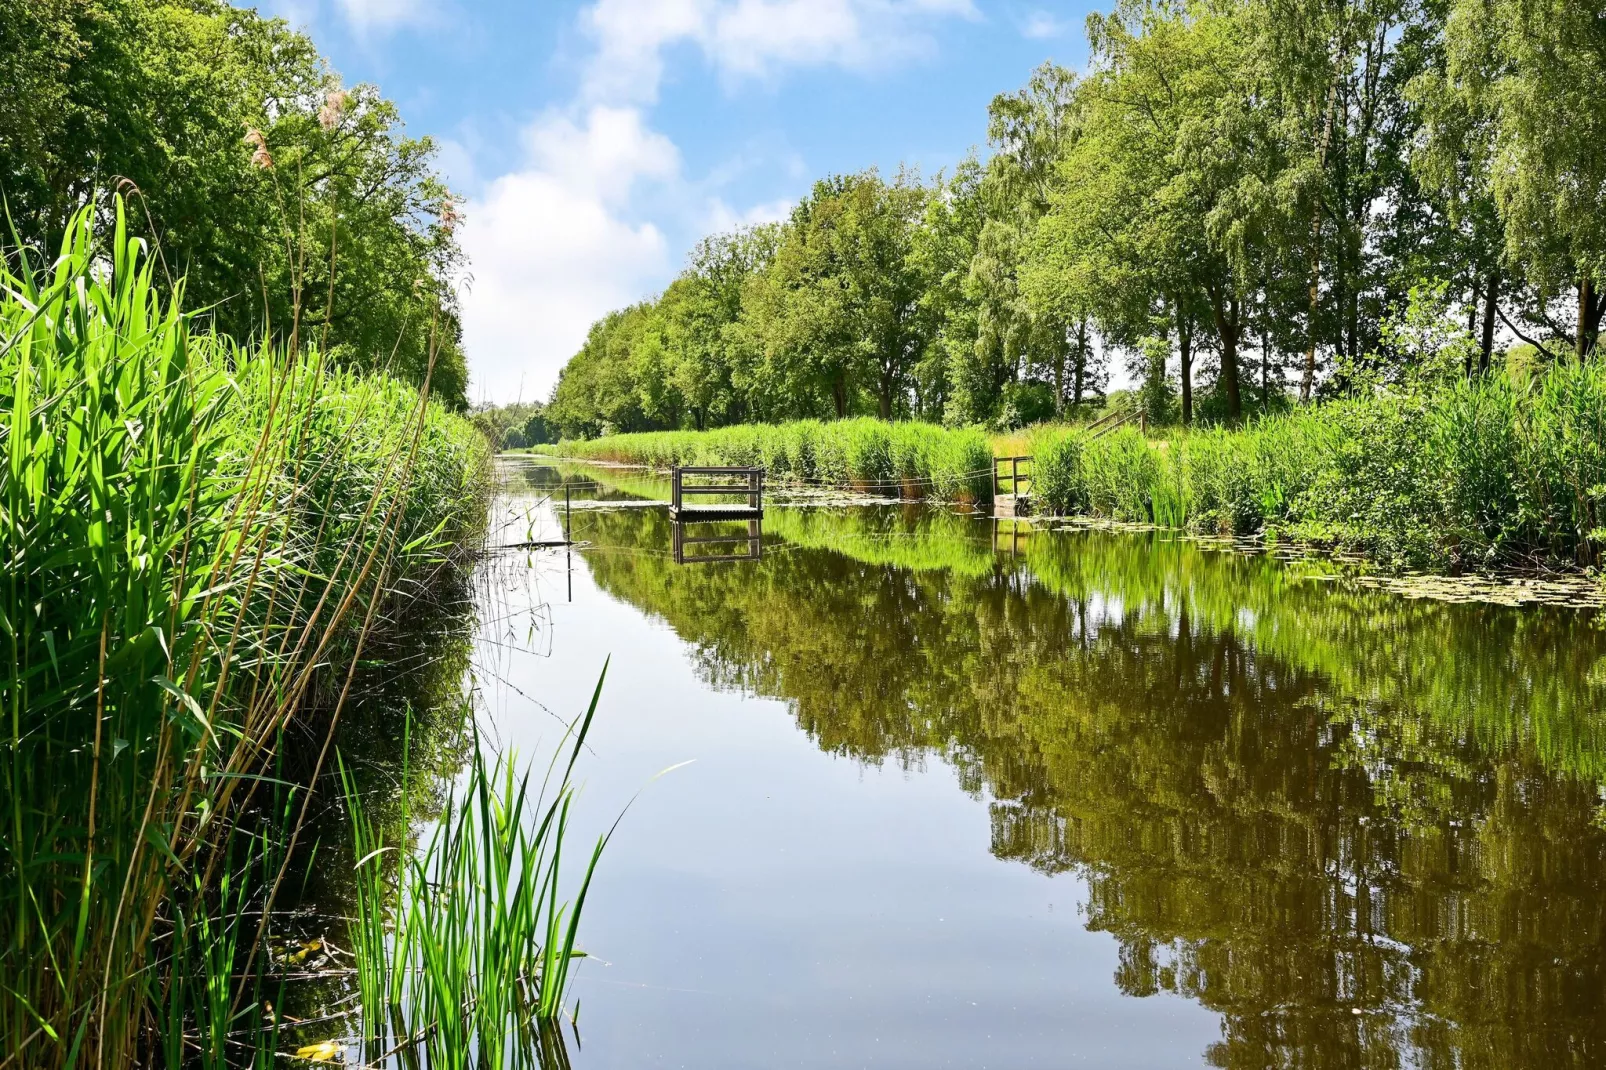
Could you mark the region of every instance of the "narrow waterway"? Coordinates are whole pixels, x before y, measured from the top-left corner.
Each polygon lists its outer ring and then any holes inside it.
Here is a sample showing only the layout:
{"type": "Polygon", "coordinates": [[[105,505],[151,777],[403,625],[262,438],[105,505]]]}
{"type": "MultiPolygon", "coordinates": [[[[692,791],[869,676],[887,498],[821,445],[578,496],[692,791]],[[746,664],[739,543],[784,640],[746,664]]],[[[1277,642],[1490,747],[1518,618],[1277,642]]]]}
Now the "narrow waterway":
{"type": "Polygon", "coordinates": [[[991,522],[932,507],[771,505],[761,561],[676,566],[666,511],[631,503],[668,496],[640,473],[590,471],[505,459],[495,539],[504,544],[559,538],[566,482],[577,549],[500,551],[479,576],[480,625],[474,659],[484,729],[497,746],[546,755],[612,660],[583,772],[582,834],[593,837],[630,806],[603,860],[582,924],[577,1067],[1556,1067],[1606,1064],[1606,635],[1594,610],[1435,603],[1362,588],[1322,567],[1212,550],[1169,536],[1070,531],[999,534],[991,522]]]}

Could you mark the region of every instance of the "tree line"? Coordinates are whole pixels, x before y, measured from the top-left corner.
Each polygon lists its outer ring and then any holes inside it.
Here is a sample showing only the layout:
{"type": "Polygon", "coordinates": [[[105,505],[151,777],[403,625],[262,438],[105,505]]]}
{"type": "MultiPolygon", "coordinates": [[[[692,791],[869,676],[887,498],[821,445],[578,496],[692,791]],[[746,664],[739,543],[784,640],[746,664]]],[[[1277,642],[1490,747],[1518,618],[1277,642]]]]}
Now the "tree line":
{"type": "Polygon", "coordinates": [[[1086,23],[1090,61],[1081,75],[1050,63],[989,106],[988,151],[928,180],[906,169],[889,179],[873,171],[821,179],[783,222],[706,237],[662,295],[602,318],[564,370],[545,415],[549,428],[568,436],[861,414],[1007,426],[1068,415],[1103,398],[1118,360],[1154,419],[1232,421],[1407,370],[1443,347],[1420,347],[1405,323],[1430,321],[1462,338],[1466,374],[1487,373],[1504,356],[1538,362],[1585,358],[1596,348],[1606,297],[1606,114],[1596,100],[1606,77],[1606,23],[1585,5],[1524,0],[1124,0],[1086,23]]]}
{"type": "Polygon", "coordinates": [[[130,197],[132,221],[151,242],[169,287],[183,280],[185,307],[204,310],[219,330],[241,339],[269,337],[290,345],[317,345],[339,363],[420,382],[429,374],[435,396],[460,407],[466,400],[467,376],[453,283],[464,264],[454,233],[460,221],[458,202],[434,171],[434,143],[405,134],[397,109],[371,85],[344,88],[310,39],[284,23],[217,0],[0,0],[0,190],[16,239],[45,257],[53,255],[75,210],[116,190],[130,197]]]}

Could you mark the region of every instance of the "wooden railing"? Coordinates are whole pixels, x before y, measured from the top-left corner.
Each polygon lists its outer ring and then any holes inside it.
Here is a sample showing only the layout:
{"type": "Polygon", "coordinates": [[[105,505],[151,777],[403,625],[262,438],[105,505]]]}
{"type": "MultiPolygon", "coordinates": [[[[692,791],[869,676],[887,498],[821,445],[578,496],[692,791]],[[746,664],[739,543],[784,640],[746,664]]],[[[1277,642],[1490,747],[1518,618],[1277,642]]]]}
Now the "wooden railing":
{"type": "Polygon", "coordinates": [[[757,560],[762,557],[762,533],[764,469],[760,467],[724,466],[678,466],[672,469],[672,486],[670,509],[673,559],[680,564],[757,560]],[[689,524],[706,524],[729,521],[746,521],[746,532],[742,533],[689,534],[686,529],[689,524]],[[725,502],[696,506],[685,505],[686,497],[734,497],[745,498],[745,503],[725,502]],[[733,552],[703,552],[706,548],[729,547],[733,552]],[[713,479],[711,483],[698,480],[713,479]]]}
{"type": "Polygon", "coordinates": [[[1030,493],[1033,475],[1033,457],[1029,456],[994,457],[994,498],[1006,495],[1015,496],[1030,493]],[[1004,473],[1001,468],[1008,465],[1008,474],[1004,473]],[[1021,471],[1023,463],[1027,470],[1023,475],[1021,471]],[[1023,482],[1027,489],[1020,489],[1023,482]]]}
{"type": "Polygon", "coordinates": [[[716,466],[678,466],[672,469],[671,518],[687,519],[694,516],[698,519],[748,519],[761,517],[763,510],[764,469],[760,467],[716,466]],[[747,499],[746,505],[722,504],[703,506],[686,506],[683,501],[686,496],[741,496],[747,499]],[[712,484],[687,482],[687,477],[722,477],[730,481],[712,484]]]}
{"type": "Polygon", "coordinates": [[[1145,435],[1147,431],[1147,413],[1139,409],[1115,410],[1090,424],[1086,427],[1087,442],[1095,441],[1120,428],[1137,422],[1145,435]]]}

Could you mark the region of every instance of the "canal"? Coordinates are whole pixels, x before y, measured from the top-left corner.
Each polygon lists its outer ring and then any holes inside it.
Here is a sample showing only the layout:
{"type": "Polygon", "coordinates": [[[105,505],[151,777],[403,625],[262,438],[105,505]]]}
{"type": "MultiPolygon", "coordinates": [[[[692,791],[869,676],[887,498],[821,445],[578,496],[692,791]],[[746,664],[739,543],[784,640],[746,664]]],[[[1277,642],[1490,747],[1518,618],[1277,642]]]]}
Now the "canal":
{"type": "Polygon", "coordinates": [[[625,811],[585,908],[575,1067],[1556,1067],[1606,1064],[1606,634],[1598,609],[1441,602],[1377,590],[1324,563],[1240,554],[1163,534],[1047,529],[1016,535],[940,506],[770,502],[760,561],[675,565],[661,482],[638,472],[582,469],[504,458],[491,557],[478,576],[479,621],[473,660],[482,731],[494,747],[549,754],[612,659],[581,775],[582,840],[625,811]],[[575,549],[504,549],[561,537],[566,486],[575,549]]]}

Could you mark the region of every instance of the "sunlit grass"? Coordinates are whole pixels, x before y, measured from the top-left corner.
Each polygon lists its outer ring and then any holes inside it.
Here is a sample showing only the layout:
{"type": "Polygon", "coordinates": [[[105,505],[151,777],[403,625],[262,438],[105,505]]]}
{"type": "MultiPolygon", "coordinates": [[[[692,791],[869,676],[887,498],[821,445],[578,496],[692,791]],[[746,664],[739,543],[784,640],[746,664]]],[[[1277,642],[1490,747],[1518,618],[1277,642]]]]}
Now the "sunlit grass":
{"type": "Polygon", "coordinates": [[[879,495],[966,501],[990,501],[992,451],[985,433],[975,428],[948,429],[934,424],[902,423],[862,418],[830,422],[807,420],[775,425],[739,425],[705,432],[671,431],[605,436],[594,440],[568,441],[540,450],[553,456],[641,465],[658,469],[697,465],[763,466],[772,481],[846,488],[879,495]]]}

